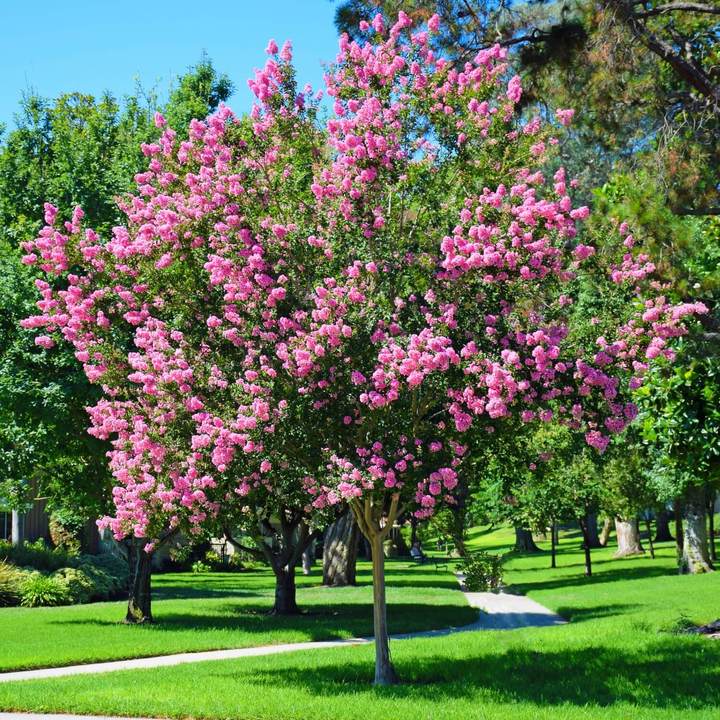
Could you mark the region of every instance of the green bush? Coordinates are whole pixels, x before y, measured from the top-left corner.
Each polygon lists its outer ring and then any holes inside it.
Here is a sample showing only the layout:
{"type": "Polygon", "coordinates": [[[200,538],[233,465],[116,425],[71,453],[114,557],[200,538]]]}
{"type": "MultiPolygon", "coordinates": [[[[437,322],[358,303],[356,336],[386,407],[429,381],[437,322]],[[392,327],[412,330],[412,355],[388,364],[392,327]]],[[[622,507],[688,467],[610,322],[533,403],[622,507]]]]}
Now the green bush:
{"type": "Polygon", "coordinates": [[[211,566],[201,560],[197,560],[192,565],[192,573],[204,573],[209,572],[212,570],[211,566]]]}
{"type": "Polygon", "coordinates": [[[73,565],[76,555],[62,548],[50,548],[42,539],[32,542],[27,542],[17,548],[7,541],[0,541],[0,561],[5,560],[19,567],[28,566],[44,572],[52,572],[61,568],[73,565]]]}
{"type": "Polygon", "coordinates": [[[495,555],[480,551],[463,560],[458,566],[459,571],[465,575],[464,585],[467,590],[473,592],[487,591],[499,588],[502,583],[502,556],[495,555]]]}
{"type": "Polygon", "coordinates": [[[51,578],[65,588],[71,603],[85,603],[98,596],[96,585],[93,579],[85,572],[81,569],[75,568],[62,568],[51,575],[51,578]]]}
{"type": "Polygon", "coordinates": [[[122,593],[127,589],[129,574],[129,567],[127,561],[123,558],[117,555],[110,553],[94,555],[83,554],[79,558],[79,563],[78,567],[92,576],[93,572],[102,574],[101,576],[108,585],[107,594],[111,597],[122,593]],[[92,569],[88,573],[88,568],[92,569]]]}
{"type": "Polygon", "coordinates": [[[51,576],[37,574],[27,579],[22,585],[22,590],[21,605],[25,607],[35,607],[65,605],[71,603],[71,597],[68,589],[63,583],[51,576]]]}
{"type": "Polygon", "coordinates": [[[19,605],[22,597],[22,585],[27,575],[24,571],[3,561],[0,561],[0,607],[14,606],[19,605]]]}

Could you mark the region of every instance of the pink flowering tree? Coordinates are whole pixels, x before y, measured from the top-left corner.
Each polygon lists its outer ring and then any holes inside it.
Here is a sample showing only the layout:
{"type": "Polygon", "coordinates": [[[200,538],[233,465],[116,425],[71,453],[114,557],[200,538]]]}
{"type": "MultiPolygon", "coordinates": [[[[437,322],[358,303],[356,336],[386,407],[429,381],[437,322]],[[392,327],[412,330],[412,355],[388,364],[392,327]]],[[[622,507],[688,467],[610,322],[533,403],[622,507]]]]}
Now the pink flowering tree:
{"type": "MultiPolygon", "coordinates": [[[[508,423],[562,422],[599,450],[634,418],[636,408],[625,400],[627,388],[645,368],[632,365],[640,352],[665,334],[682,332],[682,316],[695,310],[661,306],[657,320],[639,316],[605,333],[602,355],[572,332],[570,287],[595,249],[578,241],[578,229],[589,209],[574,206],[564,171],[548,172],[556,133],[573,115],[565,110],[553,124],[517,116],[522,90],[518,77],[508,79],[503,49],[493,47],[459,69],[432,53],[427,33],[439,31],[436,16],[419,29],[402,13],[390,28],[380,15],[362,26],[364,41],[340,40],[340,53],[325,79],[333,110],[324,130],[317,128],[312,92],[295,88],[288,46],[268,45],[269,61],[250,84],[259,101],[247,121],[238,122],[225,108],[206,122],[192,122],[188,142],[178,143],[170,130],[145,152],[152,158],[135,195],[124,202],[128,221],[107,241],[82,228],[79,212],[66,226],[56,227],[52,209],[40,238],[28,247],[27,262],[38,262],[52,277],[40,285],[42,314],[26,323],[51,330],[38,341],[51,344],[55,333],[72,343],[90,378],[102,384],[105,399],[91,410],[92,432],[113,440],[116,514],[106,521],[117,535],[147,538],[147,549],[177,526],[195,533],[225,517],[276,525],[287,540],[308,538],[329,508],[349,504],[373,551],[376,684],[396,681],[389,651],[382,544],[400,513],[426,518],[452,497],[466,462],[508,423]]],[[[296,556],[285,551],[282,568],[288,569],[296,556]]]]}
{"type": "Polygon", "coordinates": [[[569,294],[595,250],[578,239],[579,226],[589,209],[572,205],[571,183],[562,169],[547,173],[557,130],[572,119],[572,111],[559,112],[555,125],[531,117],[520,123],[516,109],[522,93],[518,77],[507,79],[502,48],[487,50],[459,69],[432,54],[426,33],[438,31],[437,18],[430,19],[427,29],[414,29],[404,12],[390,28],[380,16],[360,27],[367,39],[355,43],[342,36],[337,61],[325,79],[335,115],[326,123],[331,162],[316,169],[312,190],[317,199],[318,236],[329,244],[337,271],[311,298],[317,309],[287,343],[288,371],[302,382],[300,392],[312,394],[326,434],[327,464],[311,490],[316,508],[347,501],[373,550],[374,616],[376,655],[375,683],[388,685],[397,679],[389,654],[382,544],[398,515],[409,509],[418,518],[428,517],[443,503],[451,503],[464,463],[509,422],[561,421],[599,451],[636,416],[636,407],[626,398],[664,338],[684,332],[683,317],[702,309],[693,305],[674,308],[657,299],[653,317],[626,307],[625,321],[591,346],[571,328],[573,299],[569,294]]]}
{"type": "Polygon", "coordinates": [[[311,516],[319,513],[308,501],[304,479],[321,462],[304,435],[310,427],[303,407],[311,403],[283,368],[282,338],[294,334],[306,316],[307,295],[330,253],[321,241],[312,240],[314,227],[311,169],[324,150],[314,119],[316,102],[307,90],[297,92],[287,44],[281,52],[271,43],[274,58],[250,83],[260,102],[249,119],[239,122],[226,107],[206,121],[192,121],[187,141],[179,141],[160,115],[155,120],[164,130],[158,143],[142,146],[150,161],[147,171],[136,176],[136,193],[120,202],[127,221],[107,239],[84,227],[80,208],[67,223],[59,224],[54,207],[46,207],[47,226],[27,249],[26,263],[38,263],[49,279],[38,283],[41,314],[24,321],[27,327],[43,327],[50,331],[36,340],[47,347],[59,337],[73,345],[89,379],[102,387],[103,399],[90,410],[91,434],[111,440],[110,465],[115,479],[113,516],[102,519],[117,538],[133,537],[145,552],[138,553],[138,585],[131,593],[128,620],[150,620],[149,559],[158,545],[179,529],[192,537],[219,526],[229,529],[241,520],[246,533],[257,539],[256,550],[267,556],[279,579],[275,612],[295,612],[293,562],[312,538],[311,516]]]}

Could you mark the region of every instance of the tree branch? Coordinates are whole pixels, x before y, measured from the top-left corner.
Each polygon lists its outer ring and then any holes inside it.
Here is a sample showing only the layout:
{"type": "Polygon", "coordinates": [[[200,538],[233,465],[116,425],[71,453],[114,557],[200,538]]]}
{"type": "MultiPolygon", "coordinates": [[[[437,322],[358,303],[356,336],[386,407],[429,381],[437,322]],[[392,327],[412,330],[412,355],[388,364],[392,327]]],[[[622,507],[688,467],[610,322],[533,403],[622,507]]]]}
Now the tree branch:
{"type": "Polygon", "coordinates": [[[704,70],[674,51],[674,48],[651,31],[638,18],[633,12],[631,6],[624,0],[605,0],[604,5],[614,11],[616,17],[628,27],[637,40],[654,53],[664,60],[674,69],[677,74],[700,93],[713,101],[716,113],[720,107],[720,87],[716,87],[710,78],[704,70]]]}
{"type": "Polygon", "coordinates": [[[691,2],[674,2],[669,4],[660,5],[650,9],[635,13],[633,17],[640,18],[644,18],[676,11],[683,11],[697,13],[720,15],[720,7],[691,2]]]}

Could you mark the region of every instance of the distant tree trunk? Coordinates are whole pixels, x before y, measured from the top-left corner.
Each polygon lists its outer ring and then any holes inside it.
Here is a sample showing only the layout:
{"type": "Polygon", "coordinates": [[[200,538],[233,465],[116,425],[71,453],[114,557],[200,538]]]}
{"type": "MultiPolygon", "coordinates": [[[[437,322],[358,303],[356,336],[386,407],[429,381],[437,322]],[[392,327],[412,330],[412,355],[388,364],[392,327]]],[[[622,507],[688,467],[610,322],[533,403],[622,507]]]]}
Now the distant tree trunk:
{"type": "Polygon", "coordinates": [[[659,542],[672,541],[673,539],[670,529],[670,520],[671,514],[664,508],[656,513],[655,521],[656,527],[655,542],[659,542]]]}
{"type": "Polygon", "coordinates": [[[585,563],[585,568],[584,572],[587,577],[592,577],[591,539],[592,541],[591,534],[588,527],[588,519],[586,515],[585,517],[579,519],[579,523],[583,537],[583,544],[585,563]]]}
{"type": "Polygon", "coordinates": [[[313,540],[304,551],[302,555],[302,570],[304,575],[311,575],[311,569],[314,564],[315,559],[314,554],[315,551],[314,546],[314,542],[313,540]]]}
{"type": "Polygon", "coordinates": [[[683,550],[679,569],[682,574],[698,574],[712,571],[708,548],[706,518],[706,505],[705,488],[701,486],[689,486],[684,497],[684,529],[683,550]]]}
{"type": "Polygon", "coordinates": [[[142,539],[136,539],[131,542],[128,550],[131,572],[129,583],[129,590],[127,611],[125,620],[125,624],[145,624],[153,622],[151,607],[151,596],[152,554],[145,552],[144,547],[148,540],[142,539]]]}
{"type": "Polygon", "coordinates": [[[539,552],[540,548],[534,542],[531,531],[519,526],[515,526],[515,536],[516,538],[514,550],[524,552],[539,552]]]}
{"type": "Polygon", "coordinates": [[[392,542],[393,548],[393,556],[400,557],[405,557],[409,556],[409,549],[402,535],[402,531],[401,527],[393,527],[390,532],[389,538],[392,542]]]}
{"type": "Polygon", "coordinates": [[[397,514],[399,495],[394,495],[386,516],[382,507],[374,506],[371,499],[367,498],[363,501],[357,500],[353,501],[352,509],[360,529],[371,544],[372,552],[374,641],[375,645],[375,685],[395,685],[399,679],[391,661],[387,620],[384,565],[385,561],[383,543],[394,524],[397,514]]]}
{"type": "Polygon", "coordinates": [[[348,511],[335,521],[325,532],[323,554],[323,585],[338,587],[356,584],[356,564],[358,551],[359,531],[352,512],[348,511]]]}
{"type": "Polygon", "coordinates": [[[13,547],[20,547],[24,544],[25,538],[25,514],[17,510],[11,510],[11,542],[13,547]]]}
{"type": "Polygon", "coordinates": [[[553,522],[550,529],[551,539],[551,568],[557,568],[556,559],[556,538],[557,526],[555,522],[553,522]]]}
{"type": "Polygon", "coordinates": [[[682,519],[682,507],[679,499],[675,499],[673,507],[675,526],[676,555],[679,568],[682,564],[682,560],[684,539],[684,533],[682,519]]]}
{"type": "Polygon", "coordinates": [[[584,519],[587,532],[587,537],[586,542],[588,543],[590,548],[599,548],[602,546],[600,540],[598,532],[598,522],[597,513],[593,512],[588,512],[584,519]]]}
{"type": "Polygon", "coordinates": [[[612,526],[612,521],[610,517],[605,517],[602,529],[600,533],[599,540],[601,547],[606,547],[608,543],[611,532],[612,526]]]}
{"type": "Polygon", "coordinates": [[[710,489],[708,493],[708,534],[710,558],[713,562],[717,562],[717,553],[715,539],[715,521],[714,523],[716,492],[714,489],[710,489]]]}
{"type": "Polygon", "coordinates": [[[412,514],[410,519],[411,529],[411,539],[410,543],[411,547],[415,546],[415,545],[418,540],[418,532],[417,534],[418,520],[412,514]]]}
{"type": "Polygon", "coordinates": [[[637,518],[627,519],[618,518],[615,519],[615,525],[618,545],[618,549],[613,557],[617,558],[630,556],[645,553],[640,543],[639,530],[637,518]]]}
{"type": "Polygon", "coordinates": [[[651,558],[655,560],[655,553],[652,535],[652,531],[649,513],[645,515],[645,520],[647,535],[650,552],[651,558]]]}

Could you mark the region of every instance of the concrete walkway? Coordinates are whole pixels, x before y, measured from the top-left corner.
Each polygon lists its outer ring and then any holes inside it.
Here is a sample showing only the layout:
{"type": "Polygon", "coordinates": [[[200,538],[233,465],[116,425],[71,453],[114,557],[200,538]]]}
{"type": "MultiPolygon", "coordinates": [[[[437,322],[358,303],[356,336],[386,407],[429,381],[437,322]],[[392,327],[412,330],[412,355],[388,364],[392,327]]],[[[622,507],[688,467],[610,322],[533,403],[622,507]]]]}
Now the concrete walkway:
{"type": "MultiPolygon", "coordinates": [[[[58,667],[0,673],[0,682],[7,682],[119,671],[132,669],[164,667],[197,662],[254,657],[298,651],[322,649],[371,643],[373,638],[351,638],[342,640],[290,643],[243,648],[196,652],[58,667]]],[[[551,626],[564,624],[565,620],[545,607],[525,596],[502,593],[480,592],[463,592],[469,605],[482,611],[474,623],[457,627],[395,635],[391,636],[394,641],[417,638],[442,637],[459,632],[551,626]]],[[[11,717],[32,718],[28,715],[17,716],[0,713],[0,720],[7,720],[11,717]]],[[[51,716],[39,716],[35,717],[51,718],[51,716]]]]}

